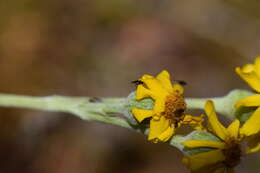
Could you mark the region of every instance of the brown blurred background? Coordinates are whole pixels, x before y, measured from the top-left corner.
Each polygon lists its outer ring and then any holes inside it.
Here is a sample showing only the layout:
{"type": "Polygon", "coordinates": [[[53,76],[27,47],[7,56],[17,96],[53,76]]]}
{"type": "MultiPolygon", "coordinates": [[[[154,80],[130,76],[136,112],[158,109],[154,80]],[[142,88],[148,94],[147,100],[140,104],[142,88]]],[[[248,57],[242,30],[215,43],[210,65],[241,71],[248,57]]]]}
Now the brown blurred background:
{"type": "MultiPolygon", "coordinates": [[[[0,92],[39,96],[51,95],[55,94],[75,96],[112,96],[125,97],[135,88],[129,83],[145,73],[156,74],[163,69],[169,70],[175,78],[187,81],[186,97],[199,97],[220,96],[225,94],[233,88],[248,88],[244,83],[234,72],[234,67],[253,61],[254,57],[260,54],[260,2],[256,0],[188,0],[88,0],[1,0],[0,5],[0,75],[1,82],[0,92]]],[[[165,144],[154,144],[147,142],[144,136],[119,127],[93,122],[85,122],[69,114],[44,112],[29,110],[0,108],[0,173],[122,173],[169,173],[178,172],[189,173],[187,169],[181,164],[181,152],[165,144]]],[[[257,164],[260,160],[260,154],[247,157],[238,168],[238,172],[259,173],[260,169],[257,164]]]]}

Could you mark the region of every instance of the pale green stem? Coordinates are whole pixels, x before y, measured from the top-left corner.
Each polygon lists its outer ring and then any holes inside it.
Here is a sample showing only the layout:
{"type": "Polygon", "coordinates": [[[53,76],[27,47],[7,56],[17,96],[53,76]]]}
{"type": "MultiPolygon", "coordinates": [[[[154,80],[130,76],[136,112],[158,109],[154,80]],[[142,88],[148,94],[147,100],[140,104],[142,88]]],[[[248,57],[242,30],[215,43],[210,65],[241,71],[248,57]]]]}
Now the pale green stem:
{"type": "MultiPolygon", "coordinates": [[[[133,128],[127,120],[126,117],[116,117],[112,114],[121,114],[125,113],[128,105],[124,98],[103,98],[94,102],[90,102],[91,98],[87,97],[77,97],[55,96],[39,97],[27,96],[23,96],[8,94],[0,94],[0,106],[6,107],[25,108],[41,110],[47,111],[64,112],[71,113],[85,120],[90,120],[102,122],[133,129],[133,128]]],[[[244,97],[253,94],[249,92],[241,90],[235,90],[231,92],[226,96],[215,98],[208,98],[213,100],[216,106],[216,110],[220,113],[232,119],[234,118],[234,110],[235,112],[234,104],[236,101],[244,97]]],[[[209,100],[204,98],[198,99],[193,98],[189,98],[185,100],[187,101],[188,109],[203,109],[206,100],[209,100]]]]}
{"type": "Polygon", "coordinates": [[[211,100],[213,101],[217,112],[225,116],[230,119],[234,119],[234,104],[230,104],[224,102],[226,102],[226,98],[224,97],[216,97],[214,98],[198,98],[200,99],[193,98],[187,99],[186,102],[188,106],[188,109],[203,109],[205,105],[206,101],[211,100]]]}
{"type": "MultiPolygon", "coordinates": [[[[130,128],[132,127],[129,124],[125,119],[118,117],[111,116],[111,113],[124,113],[127,106],[126,104],[125,98],[103,98],[94,102],[90,102],[91,98],[87,97],[77,97],[55,96],[38,97],[28,96],[23,96],[8,94],[0,94],[0,106],[6,107],[25,108],[42,110],[49,111],[62,112],[66,112],[71,113],[85,120],[91,120],[103,122],[125,127],[130,128]]],[[[187,98],[186,101],[189,109],[203,109],[206,101],[209,100],[213,100],[215,104],[217,112],[218,112],[232,119],[235,118],[233,114],[235,109],[234,106],[237,100],[238,100],[252,94],[252,93],[247,91],[241,90],[232,90],[227,96],[214,98],[187,98]]]]}
{"type": "MultiPolygon", "coordinates": [[[[131,125],[131,115],[127,115],[129,110],[133,104],[138,104],[138,101],[129,102],[128,98],[107,98],[95,99],[87,97],[78,97],[56,96],[37,97],[29,96],[23,96],[8,94],[0,94],[0,106],[5,107],[24,108],[41,110],[46,111],[63,112],[70,113],[84,120],[101,122],[114,125],[123,127],[134,130],[140,132],[141,127],[131,125]],[[115,114],[120,114],[126,116],[115,116],[115,114]]],[[[215,104],[217,112],[231,119],[234,119],[234,114],[235,110],[234,105],[239,99],[243,98],[252,94],[252,93],[247,91],[241,90],[233,90],[227,95],[223,97],[211,98],[187,98],[186,101],[189,109],[203,109],[206,101],[211,99],[215,104]]],[[[178,148],[181,150],[182,144],[181,146],[182,137],[175,135],[172,139],[169,144],[178,148]]],[[[151,102],[143,102],[143,104],[151,104],[151,102]]]]}
{"type": "Polygon", "coordinates": [[[212,100],[214,103],[216,111],[222,115],[223,115],[232,120],[233,119],[235,119],[235,113],[236,109],[235,106],[236,102],[243,98],[244,98],[253,94],[254,93],[245,90],[241,90],[237,89],[236,90],[232,90],[230,93],[225,96],[221,97],[205,98],[190,98],[186,99],[186,102],[188,106],[188,109],[204,109],[205,104],[207,100],[212,100]]]}
{"type": "Polygon", "coordinates": [[[90,120],[102,122],[120,126],[128,128],[132,128],[129,124],[125,119],[111,116],[107,114],[115,113],[119,113],[123,111],[124,107],[124,98],[114,98],[102,99],[102,102],[89,102],[90,98],[86,97],[75,97],[55,96],[37,97],[27,96],[23,96],[8,94],[0,94],[0,106],[6,107],[25,108],[41,110],[48,111],[60,112],[64,112],[71,113],[85,120],[90,120]]]}

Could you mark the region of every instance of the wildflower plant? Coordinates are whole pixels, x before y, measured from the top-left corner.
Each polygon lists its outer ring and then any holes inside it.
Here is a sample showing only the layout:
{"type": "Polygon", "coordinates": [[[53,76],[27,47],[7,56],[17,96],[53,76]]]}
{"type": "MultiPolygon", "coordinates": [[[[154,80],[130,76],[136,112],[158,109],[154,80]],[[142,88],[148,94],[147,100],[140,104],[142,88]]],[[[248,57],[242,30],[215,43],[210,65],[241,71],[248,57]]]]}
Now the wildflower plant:
{"type": "Polygon", "coordinates": [[[145,74],[133,82],[137,88],[125,98],[105,98],[77,97],[54,96],[42,97],[21,96],[8,94],[0,94],[0,106],[6,107],[27,108],[49,111],[64,112],[70,113],[83,119],[89,121],[96,121],[110,124],[130,129],[137,132],[141,132],[147,136],[147,140],[155,143],[164,142],[180,150],[183,154],[183,162],[191,172],[204,173],[230,173],[235,172],[235,169],[240,163],[243,156],[260,151],[260,57],[257,57],[254,64],[248,64],[242,67],[237,67],[235,70],[240,77],[256,92],[255,94],[250,91],[235,89],[225,96],[213,98],[185,98],[184,83],[177,80],[171,79],[169,72],[164,70],[156,76],[145,74]],[[185,135],[180,135],[177,130],[182,126],[189,126],[193,130],[185,135]],[[224,116],[232,121],[226,128],[219,120],[218,114],[224,116]],[[206,116],[202,115],[192,115],[187,112],[193,109],[199,109],[204,110],[206,116]],[[113,116],[120,113],[124,116],[113,116]]]}

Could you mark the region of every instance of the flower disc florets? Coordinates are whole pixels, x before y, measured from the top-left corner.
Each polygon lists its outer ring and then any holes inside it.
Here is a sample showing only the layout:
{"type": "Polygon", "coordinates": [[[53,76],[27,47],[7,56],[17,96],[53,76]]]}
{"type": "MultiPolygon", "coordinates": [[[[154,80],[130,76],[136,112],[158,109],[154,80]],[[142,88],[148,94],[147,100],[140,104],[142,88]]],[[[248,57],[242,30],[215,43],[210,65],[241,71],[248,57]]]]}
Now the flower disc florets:
{"type": "Polygon", "coordinates": [[[226,145],[224,149],[222,151],[225,157],[224,165],[226,165],[226,167],[233,168],[239,164],[241,159],[242,153],[240,142],[236,139],[232,137],[226,140],[226,145]]]}
{"type": "Polygon", "coordinates": [[[180,122],[184,119],[185,115],[184,112],[186,109],[186,104],[184,99],[182,95],[181,95],[177,92],[166,97],[165,106],[165,110],[162,114],[167,118],[165,119],[169,119],[176,129],[178,126],[179,122],[180,122]]]}

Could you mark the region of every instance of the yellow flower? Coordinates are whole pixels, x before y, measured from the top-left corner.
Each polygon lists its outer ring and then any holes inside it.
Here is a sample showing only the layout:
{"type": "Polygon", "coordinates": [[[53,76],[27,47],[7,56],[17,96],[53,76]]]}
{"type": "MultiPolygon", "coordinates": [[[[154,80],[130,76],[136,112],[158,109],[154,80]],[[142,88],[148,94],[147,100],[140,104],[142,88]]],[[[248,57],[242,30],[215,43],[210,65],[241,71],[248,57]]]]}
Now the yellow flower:
{"type": "MultiPolygon", "coordinates": [[[[255,126],[254,122],[250,121],[245,122],[245,123],[240,129],[240,124],[239,120],[234,120],[227,128],[222,125],[219,121],[216,114],[214,106],[212,101],[207,101],[205,107],[205,111],[208,117],[209,127],[210,125],[210,131],[219,138],[219,141],[199,140],[189,140],[182,143],[185,147],[194,149],[197,148],[203,148],[203,147],[212,149],[210,151],[192,155],[184,157],[183,161],[192,171],[196,172],[204,172],[202,171],[220,173],[226,170],[229,172],[234,172],[233,168],[239,164],[241,156],[244,154],[243,152],[241,143],[251,137],[251,133],[247,133],[255,126]]],[[[247,152],[253,152],[248,144],[247,152]]]]}
{"type": "Polygon", "coordinates": [[[254,152],[260,150],[260,136],[258,133],[260,130],[260,93],[259,95],[260,89],[260,57],[257,57],[254,64],[247,64],[242,67],[242,68],[238,67],[237,66],[236,71],[240,77],[248,83],[254,90],[258,92],[259,93],[245,98],[238,101],[235,106],[236,108],[243,107],[257,107],[257,108],[247,121],[247,122],[243,127],[241,130],[241,133],[248,136],[251,136],[248,142],[250,142],[248,144],[250,147],[252,152],[254,152]]]}
{"type": "Polygon", "coordinates": [[[235,70],[241,78],[247,82],[252,88],[258,92],[260,92],[260,57],[257,57],[254,64],[247,64],[242,67],[243,68],[237,67],[235,70]]]}
{"type": "Polygon", "coordinates": [[[152,110],[146,110],[134,108],[132,112],[137,121],[141,122],[145,119],[150,118],[150,127],[148,139],[156,142],[160,141],[165,142],[169,140],[175,132],[175,129],[182,124],[187,124],[191,123],[196,128],[202,128],[201,123],[203,119],[202,117],[194,117],[190,115],[185,115],[184,112],[186,108],[186,104],[183,97],[184,88],[179,84],[172,84],[170,80],[170,76],[168,72],[164,70],[155,77],[148,75],[144,75],[138,80],[134,82],[137,84],[136,96],[136,100],[140,100],[144,98],[152,98],[155,102],[152,110]]]}

